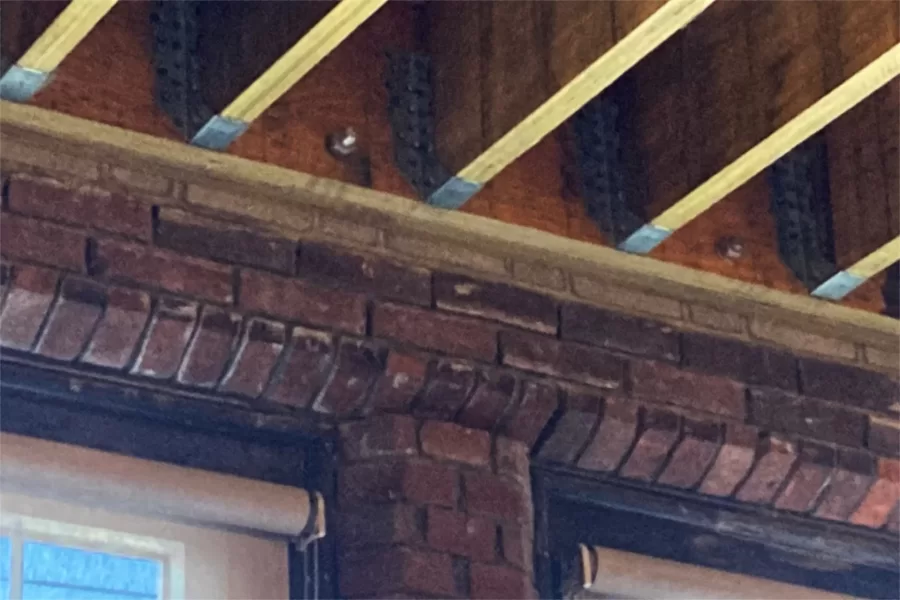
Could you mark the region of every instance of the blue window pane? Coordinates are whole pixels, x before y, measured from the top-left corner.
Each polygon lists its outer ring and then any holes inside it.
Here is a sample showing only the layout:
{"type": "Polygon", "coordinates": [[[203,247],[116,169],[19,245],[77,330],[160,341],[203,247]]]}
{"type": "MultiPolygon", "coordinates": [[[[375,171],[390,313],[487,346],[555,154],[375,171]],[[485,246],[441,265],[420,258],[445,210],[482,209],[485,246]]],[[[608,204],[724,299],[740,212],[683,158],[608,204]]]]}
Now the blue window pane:
{"type": "Polygon", "coordinates": [[[37,542],[25,542],[23,546],[23,596],[35,600],[46,596],[26,596],[24,590],[30,586],[47,596],[48,600],[59,598],[74,600],[91,597],[100,600],[123,597],[133,598],[140,597],[155,598],[160,574],[160,563],[156,561],[84,550],[37,542]]]}
{"type": "Polygon", "coordinates": [[[9,579],[11,567],[11,548],[10,539],[6,537],[0,537],[0,600],[9,600],[10,596],[10,588],[9,579]]]}
{"type": "Polygon", "coordinates": [[[23,583],[22,600],[146,600],[154,600],[156,596],[148,596],[136,595],[119,592],[105,592],[92,589],[62,587],[29,583],[23,583]]]}

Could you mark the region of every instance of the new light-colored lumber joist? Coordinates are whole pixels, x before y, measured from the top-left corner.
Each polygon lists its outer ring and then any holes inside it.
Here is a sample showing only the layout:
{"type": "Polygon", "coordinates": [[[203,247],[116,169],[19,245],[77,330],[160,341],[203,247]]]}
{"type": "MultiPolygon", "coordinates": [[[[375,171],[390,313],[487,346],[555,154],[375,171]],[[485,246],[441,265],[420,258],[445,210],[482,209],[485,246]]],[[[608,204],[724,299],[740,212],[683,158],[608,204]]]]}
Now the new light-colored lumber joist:
{"type": "Polygon", "coordinates": [[[454,175],[428,197],[428,203],[446,208],[458,208],[496,175],[704,11],[714,0],[638,0],[545,2],[537,0],[506,2],[472,2],[447,0],[427,4],[427,53],[432,59],[435,112],[435,142],[439,161],[454,175]]]}
{"type": "MultiPolygon", "coordinates": [[[[644,254],[809,138],[900,75],[900,4],[892,2],[856,2],[849,0],[819,0],[807,2],[756,1],[730,3],[706,22],[701,18],[689,30],[678,52],[682,74],[636,73],[638,86],[645,80],[636,111],[644,170],[655,173],[643,205],[649,221],[619,245],[620,249],[644,254]],[[686,81],[690,73],[696,78],[693,86],[686,81]],[[660,120],[669,123],[658,133],[660,120]],[[672,100],[680,88],[683,98],[672,100]],[[668,78],[670,86],[657,84],[668,78]]],[[[662,60],[655,66],[657,71],[673,67],[662,60]]]]}
{"type": "Polygon", "coordinates": [[[15,48],[23,44],[23,37],[28,37],[28,31],[33,31],[49,14],[54,15],[55,11],[42,2],[4,2],[0,10],[0,17],[3,21],[3,35],[11,38],[2,42],[4,53],[15,54],[16,61],[0,76],[0,98],[24,103],[45,85],[62,61],[111,9],[116,4],[116,0],[71,0],[33,41],[26,42],[27,48],[15,48]]]}
{"type": "Polygon", "coordinates": [[[900,236],[893,239],[851,266],[837,273],[821,284],[812,291],[812,296],[834,300],[840,300],[871,278],[887,268],[895,262],[900,261],[900,236]]]}
{"type": "Polygon", "coordinates": [[[209,106],[218,112],[201,127],[193,137],[192,144],[212,149],[224,149],[246,130],[250,124],[292,87],[383,5],[387,0],[343,0],[336,2],[299,1],[247,2],[221,2],[219,7],[225,26],[239,36],[239,42],[223,43],[220,39],[199,49],[209,66],[201,77],[203,90],[209,106]],[[272,49],[283,49],[286,40],[291,46],[272,62],[269,56],[272,49]]]}

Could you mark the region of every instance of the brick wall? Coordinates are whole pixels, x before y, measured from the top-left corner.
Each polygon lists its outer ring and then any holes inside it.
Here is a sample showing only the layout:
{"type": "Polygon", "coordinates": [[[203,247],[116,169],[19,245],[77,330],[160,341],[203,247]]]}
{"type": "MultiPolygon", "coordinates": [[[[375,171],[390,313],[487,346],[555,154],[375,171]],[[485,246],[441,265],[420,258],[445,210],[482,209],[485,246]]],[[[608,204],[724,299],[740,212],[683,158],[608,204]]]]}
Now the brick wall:
{"type": "MultiPolygon", "coordinates": [[[[221,400],[275,413],[313,416],[341,430],[341,560],[373,571],[363,582],[344,569],[341,578],[347,595],[513,596],[531,594],[530,565],[515,548],[528,548],[531,523],[527,478],[525,458],[717,496],[871,528],[897,529],[900,488],[900,401],[895,368],[877,371],[846,363],[858,359],[855,344],[836,345],[833,359],[814,358],[785,348],[592,305],[582,300],[439,269],[413,254],[401,260],[242,221],[179,201],[183,184],[102,166],[89,174],[93,181],[6,168],[0,235],[2,299],[0,341],[8,355],[34,354],[58,363],[161,384],[216,393],[221,400]],[[478,496],[489,489],[516,500],[514,511],[500,515],[483,508],[499,502],[478,496]]],[[[695,306],[690,315],[722,324],[728,320],[695,306]]],[[[336,231],[337,221],[319,222],[318,226],[336,231]]],[[[893,354],[886,350],[882,362],[889,367],[893,354]]]]}

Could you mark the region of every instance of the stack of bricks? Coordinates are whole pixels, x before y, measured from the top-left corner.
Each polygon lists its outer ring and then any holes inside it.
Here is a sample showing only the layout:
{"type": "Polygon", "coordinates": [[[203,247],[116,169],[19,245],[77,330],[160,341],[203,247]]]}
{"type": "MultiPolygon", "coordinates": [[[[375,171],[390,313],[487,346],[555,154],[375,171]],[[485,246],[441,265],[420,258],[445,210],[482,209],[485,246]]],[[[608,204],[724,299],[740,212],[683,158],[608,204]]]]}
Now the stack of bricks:
{"type": "Polygon", "coordinates": [[[348,596],[526,597],[533,594],[530,553],[532,510],[528,496],[528,464],[559,465],[739,501],[870,528],[897,531],[900,490],[900,400],[896,374],[797,353],[777,346],[699,331],[505,283],[422,266],[413,255],[405,261],[295,237],[122,188],[121,184],[63,182],[6,170],[3,189],[0,342],[9,361],[24,356],[110,376],[209,395],[262,412],[310,416],[341,431],[340,499],[342,563],[359,567],[341,571],[342,593],[348,596]]]}

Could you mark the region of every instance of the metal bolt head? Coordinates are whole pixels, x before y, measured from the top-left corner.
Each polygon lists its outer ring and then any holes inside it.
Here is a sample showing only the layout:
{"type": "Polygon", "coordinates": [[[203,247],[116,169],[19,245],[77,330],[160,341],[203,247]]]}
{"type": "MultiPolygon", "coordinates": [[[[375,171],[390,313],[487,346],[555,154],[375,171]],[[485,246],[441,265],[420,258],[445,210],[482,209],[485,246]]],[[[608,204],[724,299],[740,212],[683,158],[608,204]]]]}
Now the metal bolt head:
{"type": "Polygon", "coordinates": [[[327,138],[327,147],[330,153],[338,157],[345,157],[355,153],[358,149],[358,136],[353,128],[348,127],[340,131],[330,134],[327,138]]]}
{"type": "Polygon", "coordinates": [[[745,246],[744,242],[741,238],[733,236],[727,236],[719,239],[716,243],[716,250],[719,256],[728,260],[735,260],[740,259],[743,255],[745,250],[745,246]]]}

